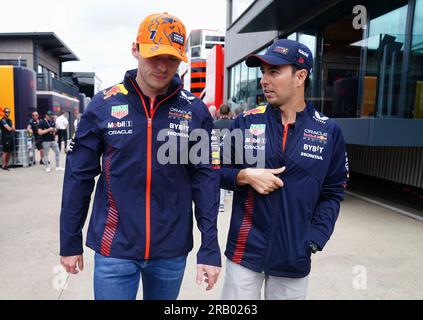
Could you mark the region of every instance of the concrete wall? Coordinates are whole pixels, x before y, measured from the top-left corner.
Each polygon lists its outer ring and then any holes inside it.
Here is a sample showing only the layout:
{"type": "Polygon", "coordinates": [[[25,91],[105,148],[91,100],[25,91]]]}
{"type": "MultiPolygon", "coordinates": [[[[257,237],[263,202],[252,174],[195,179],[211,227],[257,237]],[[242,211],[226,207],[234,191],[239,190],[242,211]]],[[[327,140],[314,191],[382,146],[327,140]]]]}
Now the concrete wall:
{"type": "Polygon", "coordinates": [[[376,118],[332,118],[339,125],[343,132],[346,143],[356,145],[403,147],[423,147],[423,120],[415,119],[376,118]]]}
{"type": "Polygon", "coordinates": [[[21,56],[21,60],[26,60],[27,66],[28,68],[33,69],[33,43],[31,39],[22,39],[20,40],[0,40],[0,60],[18,60],[18,57],[21,56]]]}
{"type": "Polygon", "coordinates": [[[27,64],[27,67],[37,72],[37,67],[39,66],[34,66],[34,50],[38,49],[39,64],[54,72],[60,76],[60,62],[58,58],[53,56],[52,53],[38,45],[34,45],[33,40],[31,39],[19,39],[15,40],[0,40],[0,59],[17,60],[20,55],[22,60],[26,60],[27,64]]]}

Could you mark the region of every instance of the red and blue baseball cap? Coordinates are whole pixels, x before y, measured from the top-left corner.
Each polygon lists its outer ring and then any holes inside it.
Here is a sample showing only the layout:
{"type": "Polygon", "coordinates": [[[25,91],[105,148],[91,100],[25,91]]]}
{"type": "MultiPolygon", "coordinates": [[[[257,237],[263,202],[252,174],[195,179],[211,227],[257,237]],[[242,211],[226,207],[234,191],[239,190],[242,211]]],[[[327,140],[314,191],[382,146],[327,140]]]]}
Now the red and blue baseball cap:
{"type": "Polygon", "coordinates": [[[260,67],[263,62],[272,65],[287,65],[292,64],[307,70],[309,76],[311,72],[313,65],[313,56],[311,51],[308,47],[303,44],[299,42],[287,39],[279,39],[272,44],[265,53],[264,55],[251,55],[247,57],[246,62],[247,67],[260,67]]]}

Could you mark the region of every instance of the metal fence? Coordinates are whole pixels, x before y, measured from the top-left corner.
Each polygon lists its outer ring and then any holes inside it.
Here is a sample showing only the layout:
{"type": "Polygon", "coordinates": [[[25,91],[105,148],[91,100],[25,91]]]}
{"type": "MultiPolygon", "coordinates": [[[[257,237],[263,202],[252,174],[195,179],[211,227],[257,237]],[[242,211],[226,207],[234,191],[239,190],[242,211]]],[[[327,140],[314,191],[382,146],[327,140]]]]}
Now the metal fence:
{"type": "Polygon", "coordinates": [[[37,76],[37,90],[42,91],[54,91],[65,94],[75,97],[77,97],[79,93],[78,88],[69,83],[63,81],[63,80],[51,77],[49,74],[45,73],[38,73],[37,76]]]}
{"type": "Polygon", "coordinates": [[[423,188],[423,147],[382,147],[355,145],[347,145],[351,171],[395,182],[420,188],[423,188]]]}
{"type": "MultiPolygon", "coordinates": [[[[16,130],[14,133],[14,149],[11,155],[10,160],[8,166],[18,166],[27,167],[35,164],[35,152],[36,148],[35,144],[35,140],[33,136],[29,136],[27,130],[16,130]]],[[[0,143],[0,164],[2,165],[1,155],[3,152],[3,147],[0,143]]]]}

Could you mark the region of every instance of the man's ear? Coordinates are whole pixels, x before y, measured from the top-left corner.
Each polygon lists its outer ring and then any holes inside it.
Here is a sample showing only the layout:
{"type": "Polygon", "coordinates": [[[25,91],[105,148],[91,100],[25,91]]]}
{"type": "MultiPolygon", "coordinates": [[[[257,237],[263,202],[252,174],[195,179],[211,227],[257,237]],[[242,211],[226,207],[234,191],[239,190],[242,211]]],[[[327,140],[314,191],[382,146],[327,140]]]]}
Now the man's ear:
{"type": "Polygon", "coordinates": [[[138,59],[139,55],[139,51],[138,50],[137,45],[134,41],[132,44],[131,52],[134,57],[134,58],[138,59]]]}
{"type": "Polygon", "coordinates": [[[305,83],[306,77],[307,79],[308,74],[307,70],[303,69],[296,71],[296,81],[297,87],[299,87],[303,84],[305,83]]]}

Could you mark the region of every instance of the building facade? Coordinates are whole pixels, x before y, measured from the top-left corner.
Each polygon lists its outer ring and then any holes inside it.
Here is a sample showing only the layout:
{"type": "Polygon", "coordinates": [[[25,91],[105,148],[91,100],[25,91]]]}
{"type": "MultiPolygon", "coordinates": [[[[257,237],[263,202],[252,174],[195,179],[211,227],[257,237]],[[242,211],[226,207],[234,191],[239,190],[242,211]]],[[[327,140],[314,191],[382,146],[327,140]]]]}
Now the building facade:
{"type": "Polygon", "coordinates": [[[216,30],[198,29],[190,32],[186,44],[186,51],[188,62],[186,63],[182,62],[179,71],[184,84],[184,88],[198,97],[200,97],[206,85],[206,67],[208,54],[213,47],[218,44],[223,47],[225,39],[223,32],[216,30]]]}
{"type": "Polygon", "coordinates": [[[244,60],[248,55],[263,52],[278,38],[287,38],[297,40],[307,45],[313,53],[315,59],[309,88],[306,93],[307,100],[312,101],[316,108],[335,120],[342,128],[350,153],[351,171],[417,187],[423,189],[423,0],[400,0],[385,2],[369,0],[365,1],[336,0],[326,1],[298,0],[294,2],[285,0],[265,0],[247,1],[228,0],[225,63],[225,99],[234,105],[249,109],[265,101],[260,85],[260,69],[246,67],[244,60]]]}
{"type": "Polygon", "coordinates": [[[71,123],[83,111],[89,100],[87,97],[92,97],[95,91],[99,89],[99,80],[94,73],[62,73],[62,64],[69,61],[78,61],[79,59],[54,32],[36,32],[32,33],[0,33],[0,81],[2,89],[0,91],[0,109],[7,105],[12,111],[13,120],[18,129],[25,129],[33,111],[37,110],[42,118],[49,109],[59,114],[65,111],[71,123]]]}

